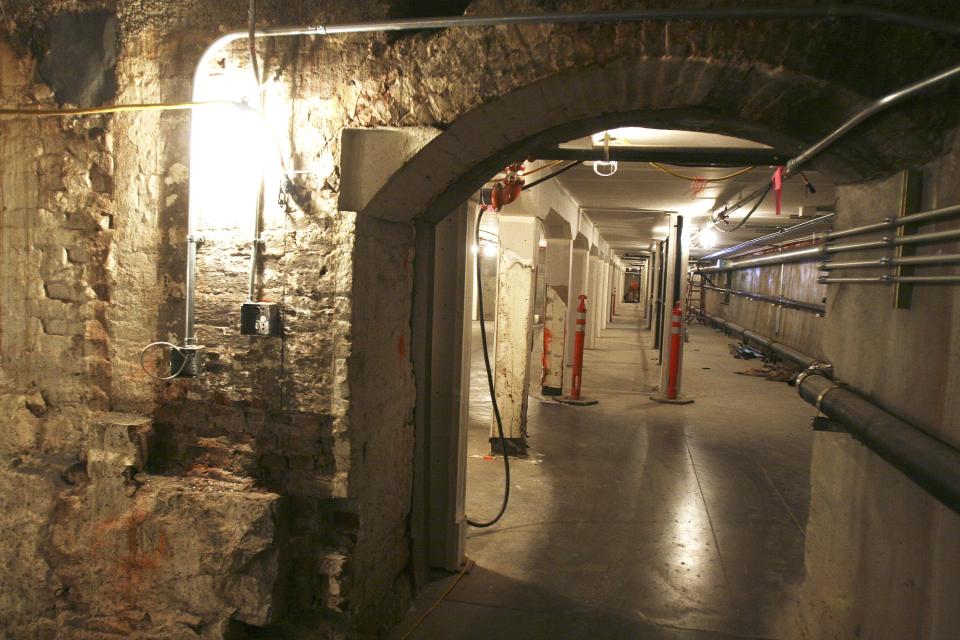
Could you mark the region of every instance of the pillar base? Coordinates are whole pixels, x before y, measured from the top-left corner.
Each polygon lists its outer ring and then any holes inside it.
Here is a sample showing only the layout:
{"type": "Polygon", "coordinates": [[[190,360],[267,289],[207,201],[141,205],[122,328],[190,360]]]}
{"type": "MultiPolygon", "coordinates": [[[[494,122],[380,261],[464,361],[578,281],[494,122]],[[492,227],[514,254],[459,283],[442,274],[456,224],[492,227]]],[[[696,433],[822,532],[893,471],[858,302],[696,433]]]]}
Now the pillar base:
{"type": "MultiPolygon", "coordinates": [[[[512,457],[525,457],[528,446],[524,438],[504,438],[508,455],[512,457]]],[[[490,437],[489,440],[491,447],[491,453],[494,455],[503,455],[500,438],[498,437],[490,437]]]]}
{"type": "Polygon", "coordinates": [[[598,404],[599,400],[582,397],[574,398],[567,396],[560,396],[555,398],[556,401],[560,403],[579,406],[585,406],[598,404]]]}
{"type": "Polygon", "coordinates": [[[562,389],[558,387],[542,386],[541,389],[541,396],[562,396],[562,389]]]}
{"type": "Polygon", "coordinates": [[[655,395],[651,395],[650,398],[658,403],[683,405],[694,403],[694,400],[682,395],[672,399],[662,395],[659,394],[655,395]]]}

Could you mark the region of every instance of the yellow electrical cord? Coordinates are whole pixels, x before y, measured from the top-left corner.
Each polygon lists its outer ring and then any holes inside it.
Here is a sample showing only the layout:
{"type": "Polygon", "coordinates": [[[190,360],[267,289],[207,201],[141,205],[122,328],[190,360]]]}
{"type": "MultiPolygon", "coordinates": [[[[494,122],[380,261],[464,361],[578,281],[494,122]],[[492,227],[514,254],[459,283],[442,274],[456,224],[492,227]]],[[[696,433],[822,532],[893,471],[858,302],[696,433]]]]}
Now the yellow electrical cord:
{"type": "Polygon", "coordinates": [[[442,602],[453,590],[466,573],[470,572],[475,564],[473,560],[467,558],[464,566],[455,579],[429,609],[425,611],[407,631],[403,635],[399,640],[407,640],[410,636],[420,625],[442,602]]]}
{"type": "Polygon", "coordinates": [[[243,102],[221,101],[186,102],[178,103],[131,104],[72,109],[39,109],[17,108],[0,108],[0,116],[25,116],[40,117],[63,116],[82,116],[141,111],[163,111],[186,110],[209,106],[234,106],[247,107],[243,102]]]}
{"type": "Polygon", "coordinates": [[[704,178],[687,176],[676,172],[656,162],[650,162],[649,164],[661,171],[674,177],[692,182],[702,180],[705,182],[716,182],[728,180],[752,171],[755,167],[747,167],[727,175],[715,178],[704,178]]]}

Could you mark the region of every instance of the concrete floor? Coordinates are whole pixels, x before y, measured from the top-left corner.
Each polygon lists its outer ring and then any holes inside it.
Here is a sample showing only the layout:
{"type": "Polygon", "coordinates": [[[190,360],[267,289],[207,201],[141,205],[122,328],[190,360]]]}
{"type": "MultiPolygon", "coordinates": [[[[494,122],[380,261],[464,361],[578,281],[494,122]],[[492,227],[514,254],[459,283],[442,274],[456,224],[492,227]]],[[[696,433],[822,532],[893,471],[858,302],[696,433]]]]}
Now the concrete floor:
{"type": "MultiPolygon", "coordinates": [[[[585,355],[583,394],[601,400],[595,407],[572,407],[531,399],[529,415],[530,457],[512,461],[512,496],[506,517],[492,528],[469,530],[468,554],[477,564],[410,638],[645,638],[662,639],[739,638],[783,638],[793,635],[793,601],[804,576],[804,529],[808,508],[812,410],[787,384],[734,374],[758,363],[731,358],[727,338],[701,326],[692,326],[685,353],[684,390],[696,403],[687,406],[661,405],[648,399],[659,378],[650,333],[642,330],[633,305],[622,305],[620,314],[585,355]]],[[[468,462],[467,507],[472,518],[485,519],[497,512],[502,492],[502,460],[487,460],[490,411],[480,353],[474,353],[468,462]]],[[[419,597],[414,610],[391,636],[398,638],[453,580],[449,577],[430,584],[419,597]]]]}

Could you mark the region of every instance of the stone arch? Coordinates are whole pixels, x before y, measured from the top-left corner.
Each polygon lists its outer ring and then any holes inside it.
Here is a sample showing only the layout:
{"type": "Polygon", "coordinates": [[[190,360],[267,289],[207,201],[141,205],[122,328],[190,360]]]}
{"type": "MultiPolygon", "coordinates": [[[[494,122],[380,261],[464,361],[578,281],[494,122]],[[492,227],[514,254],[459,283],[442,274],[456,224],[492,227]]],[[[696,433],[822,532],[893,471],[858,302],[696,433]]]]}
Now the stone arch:
{"type": "MultiPolygon", "coordinates": [[[[822,135],[823,123],[812,124],[809,118],[789,117],[794,108],[781,99],[784,94],[804,96],[803,103],[818,102],[828,114],[852,113],[870,100],[848,89],[817,78],[759,64],[745,67],[703,58],[634,58],[558,73],[511,91],[460,116],[391,177],[364,209],[362,213],[390,221],[440,220],[506,164],[542,148],[603,129],[629,125],[694,130],[731,135],[771,145],[783,153],[795,154],[822,135]]],[[[924,142],[902,134],[916,129],[907,117],[893,113],[879,123],[864,124],[861,131],[821,154],[812,164],[839,182],[857,181],[896,170],[924,142]],[[887,137],[891,128],[899,128],[902,144],[893,158],[887,137]]]]}

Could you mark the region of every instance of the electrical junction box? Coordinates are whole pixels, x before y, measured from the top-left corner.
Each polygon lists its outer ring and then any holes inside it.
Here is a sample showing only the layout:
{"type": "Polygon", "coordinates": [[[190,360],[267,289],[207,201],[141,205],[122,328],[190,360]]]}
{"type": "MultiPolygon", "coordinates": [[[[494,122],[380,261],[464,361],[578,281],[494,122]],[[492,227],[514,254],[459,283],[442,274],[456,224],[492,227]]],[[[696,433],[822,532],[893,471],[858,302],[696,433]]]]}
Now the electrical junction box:
{"type": "Polygon", "coordinates": [[[279,304],[270,302],[247,302],[241,306],[241,323],[240,331],[242,335],[268,337],[281,335],[281,317],[279,304]]]}
{"type": "Polygon", "coordinates": [[[203,363],[201,355],[202,346],[188,345],[171,349],[170,354],[171,378],[196,378],[201,376],[203,372],[203,363]]]}

